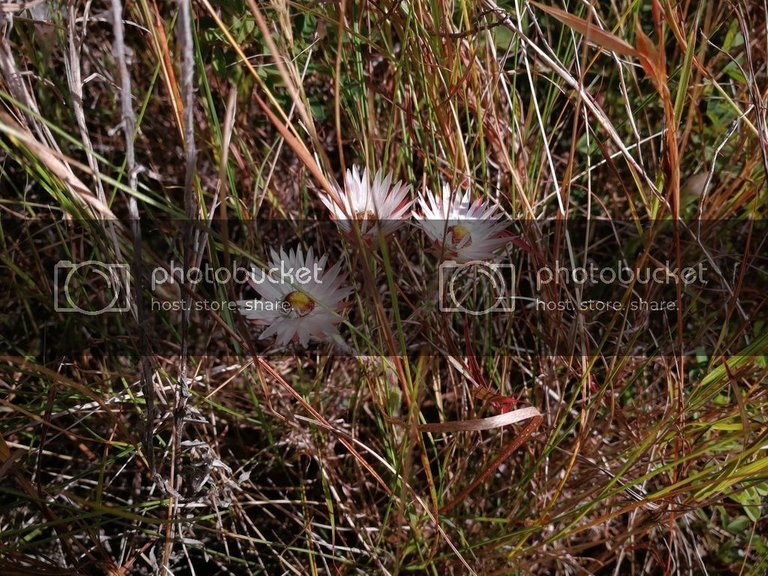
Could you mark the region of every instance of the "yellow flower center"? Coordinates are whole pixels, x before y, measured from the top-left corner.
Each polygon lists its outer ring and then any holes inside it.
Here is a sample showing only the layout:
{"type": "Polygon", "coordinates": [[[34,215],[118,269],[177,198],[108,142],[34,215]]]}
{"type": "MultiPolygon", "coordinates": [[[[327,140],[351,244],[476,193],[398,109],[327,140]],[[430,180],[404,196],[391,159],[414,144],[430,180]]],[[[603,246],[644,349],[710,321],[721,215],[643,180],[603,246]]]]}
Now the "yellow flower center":
{"type": "Polygon", "coordinates": [[[448,233],[450,234],[451,244],[455,247],[466,247],[470,246],[472,242],[471,237],[470,230],[466,227],[462,225],[455,225],[448,228],[448,233]]]}
{"type": "Polygon", "coordinates": [[[305,316],[312,312],[315,306],[315,302],[307,295],[299,291],[293,291],[286,296],[284,300],[290,307],[290,313],[293,313],[300,317],[305,316]]]}
{"type": "Polygon", "coordinates": [[[358,210],[355,214],[356,219],[361,220],[376,220],[377,216],[373,210],[367,209],[369,210],[358,210]]]}

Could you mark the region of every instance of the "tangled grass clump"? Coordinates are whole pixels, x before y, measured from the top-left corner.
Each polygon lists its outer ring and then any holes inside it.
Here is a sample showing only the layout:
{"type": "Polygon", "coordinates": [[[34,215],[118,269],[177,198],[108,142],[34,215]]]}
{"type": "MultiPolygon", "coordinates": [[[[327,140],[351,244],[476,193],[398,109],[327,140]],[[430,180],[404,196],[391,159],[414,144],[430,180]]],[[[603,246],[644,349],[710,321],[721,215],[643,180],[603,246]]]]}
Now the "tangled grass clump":
{"type": "Polygon", "coordinates": [[[756,3],[586,2],[307,2],[303,1],[53,2],[0,3],[0,461],[0,574],[662,574],[765,573],[768,568],[768,460],[766,156],[764,8],[756,3]],[[285,261],[292,263],[289,276],[268,275],[285,261]],[[301,266],[324,268],[310,283],[301,266]]]}

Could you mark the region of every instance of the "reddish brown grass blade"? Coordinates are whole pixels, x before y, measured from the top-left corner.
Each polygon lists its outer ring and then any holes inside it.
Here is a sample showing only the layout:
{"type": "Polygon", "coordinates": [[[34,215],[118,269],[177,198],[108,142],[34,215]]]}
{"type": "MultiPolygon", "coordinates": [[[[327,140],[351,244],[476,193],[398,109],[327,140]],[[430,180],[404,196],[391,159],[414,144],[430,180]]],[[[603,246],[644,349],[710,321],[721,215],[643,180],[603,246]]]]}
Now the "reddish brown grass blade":
{"type": "Polygon", "coordinates": [[[555,7],[541,4],[537,2],[531,2],[534,6],[553,17],[565,25],[578,32],[584,36],[587,41],[599,47],[612,52],[626,56],[637,57],[638,55],[637,50],[631,45],[622,39],[586,20],[555,7]]]}

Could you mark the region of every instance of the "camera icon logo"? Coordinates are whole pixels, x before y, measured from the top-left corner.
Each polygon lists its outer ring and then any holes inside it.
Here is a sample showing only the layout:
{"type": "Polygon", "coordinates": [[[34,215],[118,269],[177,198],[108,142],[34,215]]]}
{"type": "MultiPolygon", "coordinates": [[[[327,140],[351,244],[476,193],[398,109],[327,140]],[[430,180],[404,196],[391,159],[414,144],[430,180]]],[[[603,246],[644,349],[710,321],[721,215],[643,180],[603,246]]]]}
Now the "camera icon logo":
{"type": "Polygon", "coordinates": [[[94,316],[109,312],[126,312],[130,310],[130,281],[129,266],[125,264],[106,263],[95,260],[90,260],[76,263],[66,260],[61,260],[54,265],[54,311],[76,313],[90,316],[94,316]]]}
{"type": "Polygon", "coordinates": [[[461,264],[454,261],[448,261],[440,264],[438,272],[439,296],[439,309],[443,312],[460,312],[471,315],[479,316],[497,312],[512,312],[515,308],[515,268],[513,264],[481,261],[473,261],[461,264]]]}

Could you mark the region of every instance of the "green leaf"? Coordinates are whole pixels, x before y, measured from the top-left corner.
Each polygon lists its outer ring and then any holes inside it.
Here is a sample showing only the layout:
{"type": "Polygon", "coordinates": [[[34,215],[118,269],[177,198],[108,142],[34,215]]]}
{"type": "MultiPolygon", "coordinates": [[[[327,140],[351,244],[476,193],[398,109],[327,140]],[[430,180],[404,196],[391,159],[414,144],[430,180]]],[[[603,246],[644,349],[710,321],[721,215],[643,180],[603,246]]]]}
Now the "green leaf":
{"type": "Polygon", "coordinates": [[[726,525],[725,528],[728,532],[735,534],[743,534],[747,528],[750,524],[750,520],[744,516],[739,516],[733,520],[726,525]]]}

